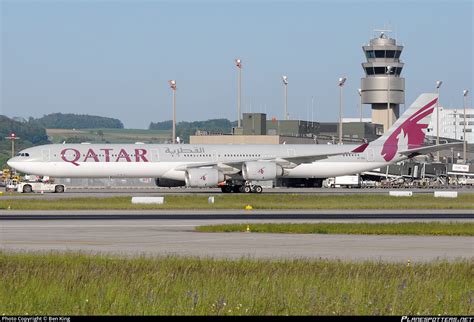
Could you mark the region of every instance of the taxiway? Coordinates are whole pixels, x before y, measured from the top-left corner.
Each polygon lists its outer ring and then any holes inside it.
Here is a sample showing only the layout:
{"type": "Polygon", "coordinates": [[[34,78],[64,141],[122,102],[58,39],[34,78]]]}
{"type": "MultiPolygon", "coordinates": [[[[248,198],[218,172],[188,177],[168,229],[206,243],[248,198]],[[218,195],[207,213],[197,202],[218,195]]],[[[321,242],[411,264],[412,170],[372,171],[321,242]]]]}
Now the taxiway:
{"type": "MultiPolygon", "coordinates": [[[[95,219],[80,217],[87,214],[74,212],[58,214],[64,216],[69,216],[70,220],[58,219],[52,220],[46,212],[36,214],[38,218],[18,220],[13,213],[7,215],[10,219],[0,219],[0,251],[30,251],[35,252],[62,251],[77,251],[96,254],[101,253],[129,256],[164,256],[171,255],[222,258],[283,258],[287,259],[302,258],[319,258],[358,261],[369,260],[397,262],[420,262],[438,260],[472,259],[474,255],[474,237],[363,235],[280,234],[246,233],[203,233],[194,231],[196,226],[229,223],[248,223],[251,227],[252,223],[271,222],[321,222],[329,219],[288,219],[291,214],[287,214],[285,218],[273,219],[267,218],[253,219],[234,213],[234,219],[210,218],[202,219],[204,214],[188,214],[186,218],[172,218],[169,213],[158,219],[144,219],[136,214],[131,214],[125,219],[116,218],[117,212],[108,212],[101,215],[89,212],[95,219]]],[[[347,222],[365,222],[414,221],[408,218],[362,219],[354,219],[351,214],[347,214],[345,219],[332,218],[328,221],[347,222]]],[[[467,219],[457,219],[446,212],[444,221],[473,221],[472,213],[467,219]]],[[[430,217],[416,221],[434,221],[430,217]]]]}

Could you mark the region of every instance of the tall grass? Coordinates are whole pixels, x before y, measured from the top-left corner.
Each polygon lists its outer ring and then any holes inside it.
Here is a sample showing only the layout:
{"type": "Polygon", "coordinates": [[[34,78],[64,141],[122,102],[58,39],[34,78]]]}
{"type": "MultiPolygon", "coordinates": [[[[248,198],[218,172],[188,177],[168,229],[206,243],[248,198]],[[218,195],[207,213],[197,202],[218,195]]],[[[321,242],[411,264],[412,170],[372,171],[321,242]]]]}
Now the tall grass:
{"type": "Polygon", "coordinates": [[[393,235],[426,235],[449,236],[474,236],[474,223],[468,222],[456,223],[458,222],[404,222],[402,223],[300,223],[296,224],[286,223],[232,224],[202,226],[196,227],[196,230],[202,232],[242,232],[247,231],[247,227],[251,232],[264,233],[279,233],[302,234],[348,234],[393,235]]]}
{"type": "Polygon", "coordinates": [[[431,195],[418,195],[411,197],[393,197],[385,195],[317,195],[295,194],[237,194],[225,195],[217,194],[215,198],[215,204],[208,204],[208,195],[165,195],[165,205],[131,205],[131,197],[85,198],[63,198],[54,200],[28,199],[0,199],[0,209],[6,209],[41,210],[99,209],[242,209],[249,204],[255,209],[474,209],[474,194],[464,194],[456,198],[435,198],[431,195]]]}
{"type": "Polygon", "coordinates": [[[301,260],[270,261],[243,259],[237,261],[170,257],[149,259],[145,258],[125,259],[113,257],[72,254],[16,254],[0,253],[0,314],[21,315],[26,314],[45,315],[104,314],[135,315],[349,315],[376,315],[380,314],[409,315],[472,315],[474,297],[473,266],[471,261],[426,263],[411,265],[376,262],[355,263],[323,260],[312,261],[301,260]]]}

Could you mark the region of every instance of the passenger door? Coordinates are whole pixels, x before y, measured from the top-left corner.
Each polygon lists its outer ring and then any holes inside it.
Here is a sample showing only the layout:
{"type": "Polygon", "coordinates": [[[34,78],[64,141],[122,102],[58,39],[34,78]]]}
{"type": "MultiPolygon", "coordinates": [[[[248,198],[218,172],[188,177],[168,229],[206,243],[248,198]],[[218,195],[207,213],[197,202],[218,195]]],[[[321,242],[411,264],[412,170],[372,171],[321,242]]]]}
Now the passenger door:
{"type": "Polygon", "coordinates": [[[370,149],[367,149],[367,161],[370,162],[374,161],[374,152],[372,148],[368,148],[370,149]]]}
{"type": "Polygon", "coordinates": [[[43,149],[42,152],[42,158],[43,162],[49,162],[50,160],[50,150],[48,149],[43,149]]]}

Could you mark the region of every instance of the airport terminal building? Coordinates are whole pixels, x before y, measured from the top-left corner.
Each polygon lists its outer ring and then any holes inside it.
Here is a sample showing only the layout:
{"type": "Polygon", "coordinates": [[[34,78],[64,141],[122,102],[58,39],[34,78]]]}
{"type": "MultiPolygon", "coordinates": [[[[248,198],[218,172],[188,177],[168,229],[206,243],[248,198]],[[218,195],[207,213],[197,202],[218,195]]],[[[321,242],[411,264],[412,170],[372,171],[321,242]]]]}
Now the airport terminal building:
{"type": "MultiPolygon", "coordinates": [[[[234,128],[232,133],[228,134],[220,133],[222,134],[209,133],[205,131],[198,131],[195,136],[190,136],[190,144],[324,144],[326,143],[335,144],[338,136],[339,122],[316,122],[301,120],[266,120],[266,113],[243,113],[242,128],[234,128]]],[[[383,125],[371,123],[368,119],[363,119],[361,123],[359,119],[343,119],[342,127],[343,129],[343,142],[356,144],[376,140],[383,132],[383,125]]]]}
{"type": "MultiPolygon", "coordinates": [[[[449,109],[439,106],[439,124],[440,126],[439,133],[441,144],[443,139],[459,140],[464,141],[464,108],[453,109],[449,109]]],[[[474,109],[466,109],[466,113],[465,117],[466,121],[466,141],[470,144],[474,144],[474,109]]],[[[437,120],[438,116],[436,108],[432,116],[431,122],[427,130],[430,136],[437,136],[437,120]]]]}

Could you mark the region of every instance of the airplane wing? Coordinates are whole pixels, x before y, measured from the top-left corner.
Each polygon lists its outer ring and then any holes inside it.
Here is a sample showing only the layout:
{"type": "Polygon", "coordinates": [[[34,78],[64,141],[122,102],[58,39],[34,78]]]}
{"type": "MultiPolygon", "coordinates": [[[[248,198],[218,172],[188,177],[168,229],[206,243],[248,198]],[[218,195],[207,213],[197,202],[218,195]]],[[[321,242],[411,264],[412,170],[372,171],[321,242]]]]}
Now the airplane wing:
{"type": "Polygon", "coordinates": [[[280,158],[274,159],[248,159],[236,160],[225,162],[200,162],[180,165],[173,170],[180,171],[184,171],[187,169],[196,168],[207,167],[232,168],[240,170],[244,162],[255,161],[268,162],[273,161],[285,168],[290,167],[304,163],[310,163],[327,158],[331,156],[343,154],[348,152],[344,152],[331,153],[319,154],[315,154],[303,156],[287,157],[280,158]]]}
{"type": "Polygon", "coordinates": [[[333,156],[340,155],[345,153],[349,153],[349,151],[345,152],[340,152],[321,154],[317,154],[304,156],[286,157],[280,158],[288,162],[290,162],[298,165],[304,163],[311,163],[316,161],[325,159],[331,156],[333,156]]]}
{"type": "MultiPolygon", "coordinates": [[[[350,151],[342,151],[344,152],[339,152],[319,154],[314,154],[303,156],[286,157],[274,159],[244,159],[225,162],[199,162],[180,165],[174,169],[178,171],[185,171],[186,169],[206,167],[217,167],[223,170],[231,170],[229,169],[241,170],[243,162],[254,161],[273,161],[285,168],[291,168],[304,163],[310,163],[330,157],[346,153],[350,153],[350,151]]],[[[463,142],[456,142],[452,143],[428,146],[427,146],[401,151],[398,153],[411,157],[415,156],[452,148],[462,146],[463,142]]]]}
{"type": "Polygon", "coordinates": [[[449,148],[459,147],[463,145],[463,142],[453,142],[455,143],[450,143],[437,145],[427,146],[423,146],[418,148],[401,151],[399,153],[403,155],[405,155],[411,157],[418,155],[426,154],[442,150],[451,149],[449,148]]]}
{"type": "Polygon", "coordinates": [[[227,170],[233,168],[240,171],[242,169],[242,165],[244,162],[253,161],[275,161],[274,159],[270,160],[269,159],[265,159],[251,160],[247,159],[245,160],[237,160],[226,162],[200,162],[187,164],[183,164],[175,168],[174,170],[179,171],[184,171],[188,169],[196,168],[209,167],[217,167],[221,169],[222,170],[227,170]]]}

